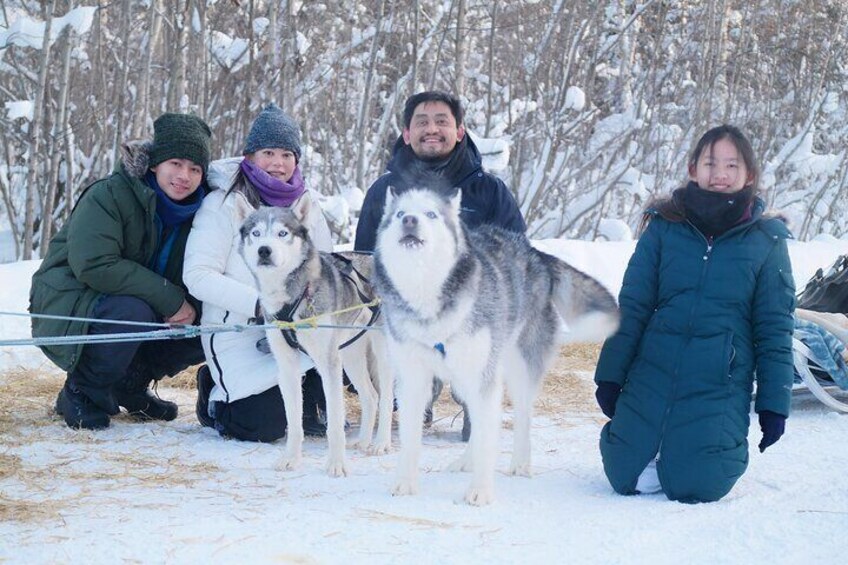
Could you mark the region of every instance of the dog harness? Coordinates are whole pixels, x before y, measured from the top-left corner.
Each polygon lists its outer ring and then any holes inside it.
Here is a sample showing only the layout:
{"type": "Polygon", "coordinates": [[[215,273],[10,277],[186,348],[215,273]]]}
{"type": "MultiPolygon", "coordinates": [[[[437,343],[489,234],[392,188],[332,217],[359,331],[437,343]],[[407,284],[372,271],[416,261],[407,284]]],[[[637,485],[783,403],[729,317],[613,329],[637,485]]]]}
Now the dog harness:
{"type": "MultiPolygon", "coordinates": [[[[282,308],[273,315],[273,319],[286,322],[293,322],[293,316],[296,311],[304,299],[310,300],[311,296],[309,285],[307,285],[303,292],[295,301],[284,304],[282,308]]],[[[305,353],[305,351],[300,345],[297,339],[295,331],[291,329],[281,329],[281,332],[287,344],[292,348],[297,349],[305,353]]]]}
{"type": "MultiPolygon", "coordinates": [[[[360,282],[370,286],[370,281],[354,267],[351,260],[338,253],[330,254],[337,263],[341,275],[353,284],[361,301],[365,304],[372,301],[373,297],[368,295],[360,286],[360,282]]],[[[271,317],[275,320],[286,322],[294,322],[294,315],[304,300],[310,301],[312,295],[308,284],[302,294],[295,300],[285,305],[271,317]]],[[[338,347],[339,350],[344,349],[362,337],[367,330],[375,324],[380,314],[380,305],[369,306],[371,316],[365,327],[338,347]]],[[[297,339],[295,329],[280,329],[287,344],[291,347],[306,353],[297,339]]]]}

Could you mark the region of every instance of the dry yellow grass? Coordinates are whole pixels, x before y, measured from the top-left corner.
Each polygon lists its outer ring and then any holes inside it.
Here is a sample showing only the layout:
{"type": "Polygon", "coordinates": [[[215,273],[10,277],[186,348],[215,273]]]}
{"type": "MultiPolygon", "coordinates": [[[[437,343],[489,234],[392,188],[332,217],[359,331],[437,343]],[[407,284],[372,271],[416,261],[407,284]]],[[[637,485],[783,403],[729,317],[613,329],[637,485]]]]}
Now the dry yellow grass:
{"type": "MultiPolygon", "coordinates": [[[[0,411],[0,435],[6,444],[20,434],[20,429],[26,426],[48,426],[57,424],[58,418],[52,415],[56,395],[62,386],[63,376],[56,371],[13,370],[0,375],[0,397],[3,401],[0,411]]],[[[545,414],[569,412],[595,411],[591,380],[578,374],[593,371],[600,348],[599,344],[577,344],[562,347],[546,378],[537,405],[537,413],[545,414]]],[[[160,382],[161,389],[195,390],[195,366],[169,379],[165,379],[160,382]]],[[[436,405],[437,413],[447,414],[458,411],[449,394],[442,394],[436,405]]],[[[353,398],[349,405],[348,417],[355,420],[359,414],[358,402],[353,398]]]]}
{"type": "Polygon", "coordinates": [[[10,454],[4,453],[0,453],[0,480],[17,475],[21,468],[21,464],[20,457],[10,454]]]}
{"type": "MultiPolygon", "coordinates": [[[[55,399],[64,382],[64,375],[56,369],[44,370],[23,370],[17,369],[0,374],[0,396],[3,400],[0,410],[0,484],[14,488],[0,488],[0,521],[32,522],[57,517],[66,506],[76,504],[80,501],[52,499],[46,496],[20,496],[9,494],[17,491],[27,493],[49,493],[57,481],[71,481],[101,490],[122,488],[129,483],[145,488],[157,489],[163,486],[190,486],[219,472],[220,468],[212,464],[192,462],[177,458],[151,458],[148,450],[106,453],[89,451],[88,447],[105,441],[94,432],[70,433],[54,410],[55,399]],[[58,440],[73,445],[80,455],[46,467],[38,467],[25,464],[13,451],[18,447],[38,441],[58,440]],[[75,463],[92,460],[102,463],[97,470],[75,463]]],[[[165,379],[162,388],[194,388],[194,371],[186,371],[174,379],[165,379]]],[[[130,417],[122,414],[118,419],[130,417]]]]}
{"type": "Polygon", "coordinates": [[[548,373],[544,382],[543,389],[537,402],[537,413],[546,414],[570,414],[595,412],[597,410],[594,395],[594,386],[590,377],[579,377],[578,373],[593,372],[600,352],[600,344],[575,344],[568,346],[562,347],[556,361],[548,373]]]}
{"type": "Polygon", "coordinates": [[[396,523],[404,524],[405,526],[415,528],[438,529],[448,530],[456,528],[456,524],[413,517],[409,517],[393,514],[371,509],[358,509],[357,513],[361,517],[373,521],[396,523]]]}
{"type": "MultiPolygon", "coordinates": [[[[547,375],[536,406],[536,412],[542,414],[561,413],[571,411],[583,412],[595,409],[594,388],[589,379],[579,378],[578,373],[593,371],[600,351],[600,344],[574,344],[562,347],[552,367],[547,375]]],[[[173,388],[184,390],[192,390],[196,389],[195,376],[198,367],[192,367],[169,379],[164,379],[160,384],[164,389],[173,388]]],[[[458,414],[457,406],[446,391],[440,397],[435,406],[437,414],[458,414]]],[[[354,395],[348,395],[347,416],[349,420],[356,421],[359,417],[359,404],[354,395]]]]}
{"type": "MultiPolygon", "coordinates": [[[[558,420],[569,417],[590,415],[594,417],[600,414],[594,399],[594,385],[590,375],[584,375],[594,371],[601,344],[573,344],[561,348],[551,368],[546,375],[543,386],[535,405],[535,413],[554,417],[558,420]]],[[[449,390],[445,390],[434,405],[434,420],[458,429],[462,424],[460,406],[452,400],[449,390]]],[[[347,402],[347,416],[350,421],[357,421],[359,417],[359,404],[353,396],[351,401],[347,402]]],[[[507,396],[504,402],[505,407],[509,410],[510,404],[507,396]]]]}
{"type": "Polygon", "coordinates": [[[0,522],[32,522],[55,518],[59,515],[59,511],[64,505],[62,501],[11,499],[0,493],[0,522]]]}
{"type": "Polygon", "coordinates": [[[50,423],[48,416],[51,411],[56,395],[62,386],[62,380],[53,373],[42,371],[36,371],[17,369],[0,374],[0,398],[4,399],[0,406],[0,437],[13,433],[24,425],[42,426],[50,423]]]}
{"type": "Polygon", "coordinates": [[[163,387],[185,390],[196,390],[196,373],[199,367],[200,366],[195,367],[191,367],[169,379],[167,378],[160,382],[163,387]]]}

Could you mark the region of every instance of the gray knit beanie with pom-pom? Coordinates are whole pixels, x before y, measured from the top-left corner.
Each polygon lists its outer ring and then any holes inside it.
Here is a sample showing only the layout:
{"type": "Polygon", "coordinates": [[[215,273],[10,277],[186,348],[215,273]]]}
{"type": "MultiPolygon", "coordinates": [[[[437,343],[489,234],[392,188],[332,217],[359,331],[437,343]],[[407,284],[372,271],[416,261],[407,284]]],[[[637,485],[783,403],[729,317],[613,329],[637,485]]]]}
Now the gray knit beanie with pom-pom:
{"type": "Polygon", "coordinates": [[[254,121],[248,134],[243,152],[244,155],[251,154],[261,149],[272,148],[286,149],[292,152],[299,163],[301,155],[300,132],[297,123],[274,103],[270,103],[262,111],[254,121]]]}

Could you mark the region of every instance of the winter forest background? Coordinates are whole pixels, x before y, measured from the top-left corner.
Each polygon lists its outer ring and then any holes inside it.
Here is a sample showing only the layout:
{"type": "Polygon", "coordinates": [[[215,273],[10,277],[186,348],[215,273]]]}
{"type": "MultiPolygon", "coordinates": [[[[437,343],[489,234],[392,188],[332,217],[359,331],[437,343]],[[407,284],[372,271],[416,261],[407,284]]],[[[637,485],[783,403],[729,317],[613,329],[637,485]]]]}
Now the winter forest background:
{"type": "Polygon", "coordinates": [[[670,191],[684,181],[686,152],[704,129],[722,122],[734,123],[749,133],[764,170],[762,185],[768,203],[788,216],[796,237],[803,240],[823,232],[840,238],[848,233],[848,56],[848,3],[843,0],[612,0],[593,2],[570,0],[373,0],[369,1],[217,0],[0,0],[0,192],[0,229],[12,242],[10,259],[37,258],[68,214],[79,190],[114,167],[120,142],[152,135],[152,120],[163,111],[193,111],[208,121],[214,132],[214,158],[239,154],[249,124],[263,105],[274,100],[301,122],[306,150],[303,165],[309,184],[327,196],[326,209],[339,242],[349,241],[362,193],[383,170],[399,130],[404,98],[418,90],[436,88],[457,92],[466,104],[468,130],[501,153],[488,161],[513,190],[529,224],[529,237],[598,239],[606,219],[621,219],[634,228],[648,199],[670,191]]]}

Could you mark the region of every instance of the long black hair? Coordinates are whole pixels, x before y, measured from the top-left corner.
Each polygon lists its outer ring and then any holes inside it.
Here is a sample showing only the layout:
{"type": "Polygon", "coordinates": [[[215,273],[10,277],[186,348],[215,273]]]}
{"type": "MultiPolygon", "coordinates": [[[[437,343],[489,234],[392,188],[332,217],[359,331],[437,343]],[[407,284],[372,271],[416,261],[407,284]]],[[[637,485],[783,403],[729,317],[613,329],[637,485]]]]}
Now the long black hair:
{"type": "Polygon", "coordinates": [[[258,192],[248,179],[243,171],[239,168],[229,189],[227,192],[227,196],[233,193],[241,193],[247,200],[253,208],[257,209],[264,204],[263,203],[258,192]]]}

